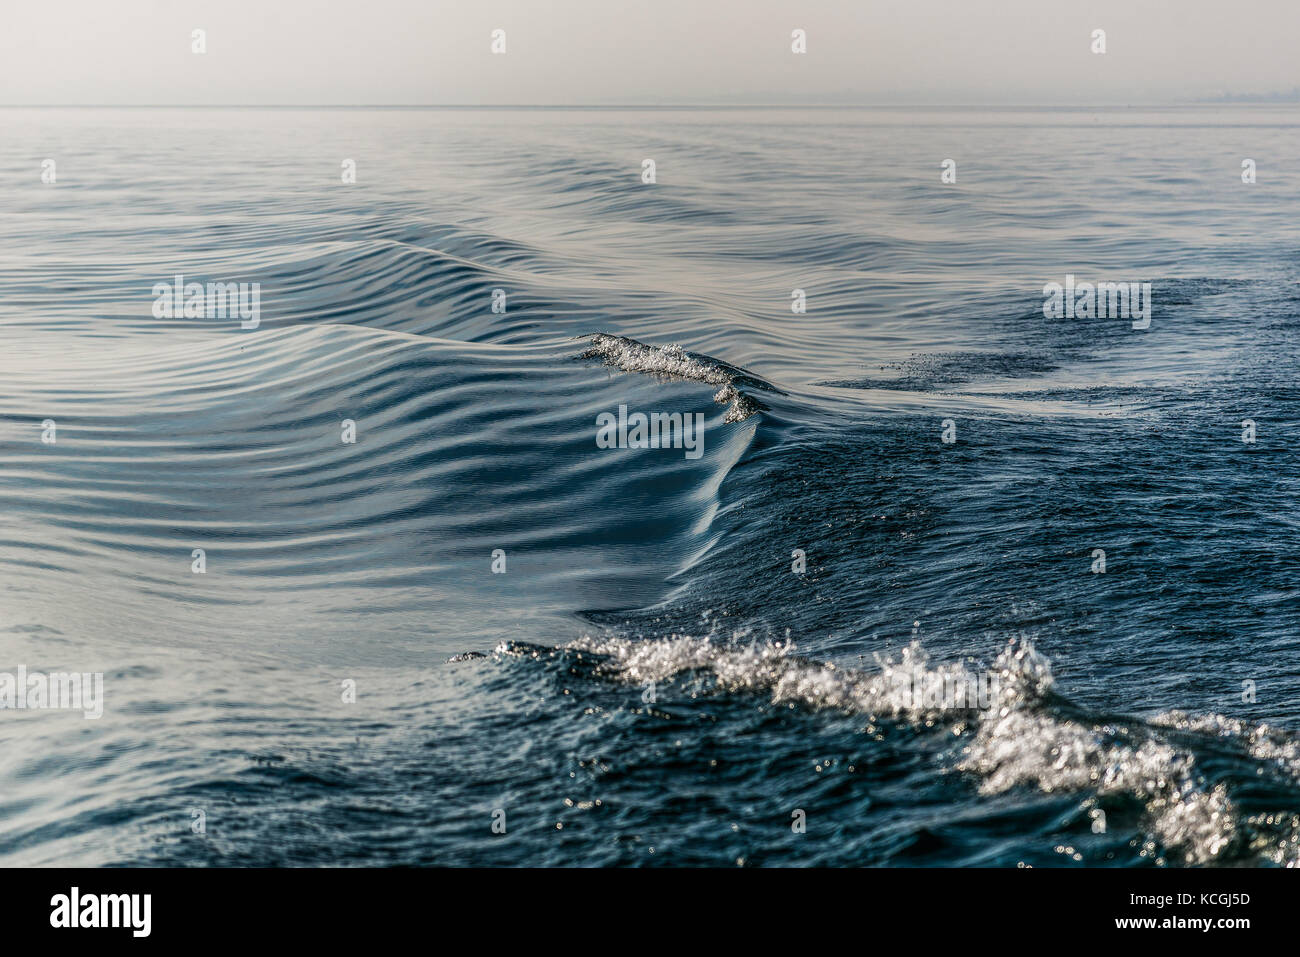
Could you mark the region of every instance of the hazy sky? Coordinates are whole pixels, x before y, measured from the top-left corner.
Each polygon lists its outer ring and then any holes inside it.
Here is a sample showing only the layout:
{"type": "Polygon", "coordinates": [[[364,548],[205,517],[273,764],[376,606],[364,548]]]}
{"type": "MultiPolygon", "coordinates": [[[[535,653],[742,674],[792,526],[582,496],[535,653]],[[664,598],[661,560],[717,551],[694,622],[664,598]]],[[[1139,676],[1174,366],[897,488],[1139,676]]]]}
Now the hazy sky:
{"type": "Polygon", "coordinates": [[[1201,99],[1223,91],[1264,93],[1300,87],[1300,0],[693,0],[56,0],[1,0],[0,5],[0,104],[340,104],[863,103],[1158,103],[1201,99]],[[789,36],[796,27],[808,31],[808,54],[792,55],[789,36]],[[1107,31],[1107,54],[1090,53],[1090,34],[1096,27],[1107,31]],[[490,53],[490,33],[506,30],[507,54],[490,53]],[[191,30],[206,30],[207,53],[191,53],[191,30]]]}

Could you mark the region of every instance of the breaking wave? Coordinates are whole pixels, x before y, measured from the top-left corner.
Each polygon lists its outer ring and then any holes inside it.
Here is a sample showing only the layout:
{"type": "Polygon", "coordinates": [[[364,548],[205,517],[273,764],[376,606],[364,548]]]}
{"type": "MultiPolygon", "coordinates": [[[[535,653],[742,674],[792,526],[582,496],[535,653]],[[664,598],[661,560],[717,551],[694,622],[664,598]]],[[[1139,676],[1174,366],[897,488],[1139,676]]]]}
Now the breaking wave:
{"type": "MultiPolygon", "coordinates": [[[[973,777],[981,794],[992,796],[1028,787],[1047,793],[1079,796],[1092,832],[1106,832],[1106,802],[1125,801],[1141,806],[1146,834],[1137,852],[1157,863],[1192,865],[1255,862],[1300,866],[1300,814],[1242,814],[1221,771],[1206,775],[1198,763],[1199,753],[1227,749],[1237,757],[1236,780],[1268,776],[1284,787],[1300,786],[1300,740],[1262,725],[1254,727],[1219,715],[1164,714],[1148,720],[1094,716],[1056,694],[1049,661],[1027,640],[1012,640],[987,671],[977,674],[957,663],[932,663],[920,643],[912,642],[895,660],[878,654],[876,671],[849,669],[799,656],[790,640],[750,643],[677,635],[656,640],[585,636],[558,650],[514,642],[503,643],[495,651],[504,656],[590,658],[591,671],[604,679],[651,687],[676,680],[707,677],[713,693],[760,695],[774,705],[839,711],[865,718],[867,734],[889,721],[916,728],[946,727],[962,744],[948,756],[947,771],[973,777]],[[983,684],[996,690],[984,707],[970,707],[966,698],[955,707],[941,700],[945,689],[983,684]]],[[[1082,861],[1082,852],[1061,845],[1060,852],[1082,861]]]]}
{"type": "Polygon", "coordinates": [[[599,333],[589,337],[591,346],[578,357],[582,359],[600,359],[607,365],[624,371],[644,374],[660,378],[701,382],[720,387],[713,398],[716,403],[728,406],[723,422],[740,422],[768,408],[746,390],[782,394],[779,390],[750,373],[715,358],[687,351],[674,344],[660,347],[648,345],[626,337],[599,333]]]}

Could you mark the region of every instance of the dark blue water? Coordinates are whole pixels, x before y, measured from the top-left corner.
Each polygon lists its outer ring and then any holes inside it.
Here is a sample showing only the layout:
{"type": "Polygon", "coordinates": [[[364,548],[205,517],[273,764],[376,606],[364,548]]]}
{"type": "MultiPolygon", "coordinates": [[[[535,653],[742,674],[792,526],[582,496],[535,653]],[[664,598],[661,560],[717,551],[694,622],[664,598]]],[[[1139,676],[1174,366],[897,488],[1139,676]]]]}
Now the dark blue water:
{"type": "Polygon", "coordinates": [[[104,714],[0,710],[0,862],[7,864],[1075,865],[1294,864],[1300,860],[1300,527],[1300,389],[1300,121],[1283,109],[1231,107],[1140,112],[4,110],[0,125],[0,670],[104,672],[104,714]],[[260,321],[154,316],[154,284],[185,280],[260,284],[260,321]],[[1149,281],[1152,319],[1045,317],[1044,284],[1149,281]],[[702,449],[597,447],[597,416],[627,411],[703,416],[702,449]],[[1242,159],[1257,161],[1258,183],[1241,182],[1242,159]],[[957,161],[957,183],[939,182],[944,159],[957,161]]]}

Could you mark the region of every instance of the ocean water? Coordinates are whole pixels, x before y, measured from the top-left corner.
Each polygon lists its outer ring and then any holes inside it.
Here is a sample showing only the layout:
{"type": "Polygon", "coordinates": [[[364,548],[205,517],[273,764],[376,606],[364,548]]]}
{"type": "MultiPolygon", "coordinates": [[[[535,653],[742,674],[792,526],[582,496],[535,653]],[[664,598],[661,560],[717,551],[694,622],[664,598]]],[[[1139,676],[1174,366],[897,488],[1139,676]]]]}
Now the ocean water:
{"type": "Polygon", "coordinates": [[[103,673],[103,713],[0,709],[0,863],[8,865],[1292,865],[1300,861],[1300,388],[1300,121],[1293,109],[1238,106],[1155,110],[0,110],[0,671],[103,673]],[[1043,289],[1076,281],[1151,283],[1149,328],[1118,318],[1048,318],[1043,289]],[[260,320],[154,315],[156,283],[257,282],[260,320]],[[702,420],[701,448],[600,448],[597,418],[620,409],[702,420]]]}

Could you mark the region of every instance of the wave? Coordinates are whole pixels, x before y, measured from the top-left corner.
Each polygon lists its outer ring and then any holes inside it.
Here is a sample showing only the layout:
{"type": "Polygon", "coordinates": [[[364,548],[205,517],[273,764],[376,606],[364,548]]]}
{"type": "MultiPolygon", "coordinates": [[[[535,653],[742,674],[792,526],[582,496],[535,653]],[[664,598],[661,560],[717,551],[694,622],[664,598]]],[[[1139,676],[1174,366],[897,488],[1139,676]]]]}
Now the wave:
{"type": "MultiPolygon", "coordinates": [[[[974,777],[981,794],[991,797],[1031,786],[1046,794],[1080,794],[1093,833],[1106,832],[1106,806],[1132,802],[1142,807],[1149,835],[1139,852],[1162,864],[1171,852],[1184,866],[1254,861],[1300,867],[1300,814],[1243,813],[1232,794],[1256,789],[1267,779],[1294,799],[1300,798],[1300,740],[1294,735],[1213,714],[1191,717],[1175,711],[1149,719],[1095,715],[1058,694],[1049,661],[1030,640],[1012,639],[990,668],[978,673],[958,663],[932,663],[920,642],[913,642],[896,659],[877,654],[875,672],[848,668],[798,655],[791,640],[750,642],[681,635],[655,639],[586,635],[557,650],[513,641],[497,646],[496,656],[574,659],[600,679],[652,687],[707,677],[712,694],[763,696],[776,706],[824,709],[865,717],[869,734],[884,720],[920,729],[947,728],[962,744],[948,755],[946,771],[974,777]],[[945,700],[956,689],[992,689],[984,701],[972,693],[945,700]]],[[[1071,847],[1058,849],[1079,861],[1083,854],[1071,847]]]]}
{"type": "MultiPolygon", "coordinates": [[[[0,727],[0,768],[15,790],[0,820],[0,855],[158,863],[631,863],[790,864],[1296,863],[1300,698],[1288,665],[1300,624],[1297,602],[1296,316],[1296,171],[1280,168],[1245,190],[1214,161],[1162,183],[1131,149],[1079,158],[1071,118],[760,114],[365,113],[29,111],[10,119],[14,140],[59,157],[60,182],[11,192],[0,272],[0,499],[1,651],[12,661],[105,670],[112,704],[89,735],[34,715],[0,727]],[[1046,320],[1041,285],[1074,270],[1081,278],[1154,281],[1153,325],[1046,320]],[[698,461],[670,449],[599,449],[595,422],[621,405],[705,413],[707,442],[698,461]],[[174,277],[261,283],[261,325],[152,316],[150,288],[174,277]],[[966,140],[961,186],[937,182],[954,121],[966,140]],[[344,186],[330,161],[345,141],[366,146],[360,182],[344,186]],[[220,824],[198,845],[174,811],[209,806],[220,824]],[[805,806],[830,839],[795,838],[780,817],[805,806]],[[510,803],[511,841],[483,841],[486,814],[510,803]],[[360,677],[358,709],[338,711],[339,678],[360,677]],[[964,656],[1004,646],[1006,634],[1028,633],[988,665],[964,656]],[[210,141],[237,126],[242,148],[212,153],[210,141]],[[651,141],[660,182],[638,178],[651,141]],[[1259,701],[1239,698],[1239,680],[1259,681],[1259,701]]],[[[1230,138],[1183,118],[1161,130],[1166,153],[1232,155],[1230,138]]],[[[1256,127],[1273,154],[1288,155],[1295,127],[1256,127]]]]}
{"type": "Polygon", "coordinates": [[[581,359],[600,358],[605,364],[624,371],[645,374],[660,378],[693,381],[720,386],[712,400],[728,406],[723,422],[740,422],[768,408],[744,389],[784,395],[781,391],[763,380],[744,370],[712,357],[686,351],[676,344],[653,346],[622,336],[599,333],[588,337],[592,345],[580,355],[581,359]]]}

